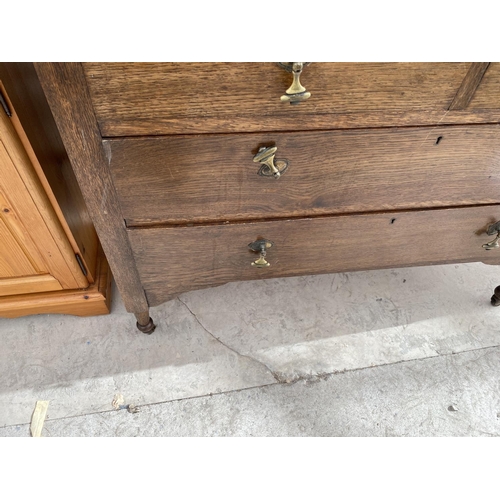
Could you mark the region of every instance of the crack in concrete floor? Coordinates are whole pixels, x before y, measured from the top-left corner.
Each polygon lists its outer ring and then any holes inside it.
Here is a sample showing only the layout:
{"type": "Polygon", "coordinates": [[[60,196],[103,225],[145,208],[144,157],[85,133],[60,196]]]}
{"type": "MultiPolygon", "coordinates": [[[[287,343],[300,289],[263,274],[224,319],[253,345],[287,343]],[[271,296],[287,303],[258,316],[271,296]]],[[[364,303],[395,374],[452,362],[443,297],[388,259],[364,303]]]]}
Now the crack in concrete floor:
{"type": "MultiPolygon", "coordinates": [[[[224,347],[238,356],[248,359],[261,365],[268,371],[279,384],[292,384],[303,381],[313,383],[317,381],[324,380],[331,376],[348,372],[363,370],[379,366],[387,366],[395,364],[406,363],[410,361],[422,361],[438,357],[453,355],[461,353],[485,350],[500,347],[500,343],[494,345],[486,346],[458,351],[444,352],[433,348],[432,350],[435,354],[418,358],[405,359],[386,363],[378,363],[372,366],[356,368],[347,368],[323,372],[307,373],[309,374],[299,373],[289,373],[285,371],[278,371],[273,369],[263,361],[256,357],[241,353],[223,341],[209,330],[203,323],[195,312],[179,297],[177,297],[178,301],[184,306],[203,330],[224,347]]],[[[407,324],[402,326],[406,328],[407,324]]]]}
{"type": "Polygon", "coordinates": [[[216,337],[213,333],[208,330],[198,317],[184,301],[179,297],[177,297],[180,303],[184,305],[186,308],[194,318],[197,323],[202,327],[202,329],[223,346],[238,356],[243,357],[259,364],[265,367],[268,371],[275,379],[279,383],[283,383],[283,381],[271,368],[261,361],[251,356],[240,353],[233,348],[224,343],[220,338],[216,337]]]}

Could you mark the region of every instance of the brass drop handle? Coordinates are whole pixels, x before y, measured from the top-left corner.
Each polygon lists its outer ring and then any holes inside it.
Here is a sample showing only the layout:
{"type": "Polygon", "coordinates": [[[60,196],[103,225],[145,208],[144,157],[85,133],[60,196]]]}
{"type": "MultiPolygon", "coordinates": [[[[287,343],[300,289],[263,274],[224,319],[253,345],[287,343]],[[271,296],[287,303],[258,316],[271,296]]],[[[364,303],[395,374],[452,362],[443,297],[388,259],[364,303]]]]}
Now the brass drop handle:
{"type": "Polygon", "coordinates": [[[265,260],[266,254],[266,250],[272,247],[274,243],[269,240],[265,239],[259,239],[247,245],[251,250],[255,252],[259,252],[260,256],[257,260],[251,263],[251,265],[260,268],[264,267],[268,267],[271,265],[265,260]]]}
{"type": "Polygon", "coordinates": [[[281,96],[281,102],[288,102],[291,104],[297,104],[308,99],[311,95],[300,82],[300,76],[304,67],[311,63],[295,62],[291,63],[277,63],[287,71],[292,73],[293,77],[292,85],[287,89],[285,95],[281,96]]]}
{"type": "Polygon", "coordinates": [[[490,250],[495,248],[499,248],[500,246],[499,242],[500,238],[500,221],[497,221],[497,222],[488,226],[486,233],[491,236],[495,234],[496,232],[496,237],[492,241],[482,245],[482,247],[486,249],[486,250],[490,250]]]}
{"type": "Polygon", "coordinates": [[[267,177],[273,177],[277,179],[285,172],[288,167],[288,160],[285,159],[275,160],[275,156],[277,149],[276,145],[272,147],[261,147],[256,155],[254,156],[253,161],[257,163],[261,163],[262,165],[258,173],[259,175],[267,177]]]}

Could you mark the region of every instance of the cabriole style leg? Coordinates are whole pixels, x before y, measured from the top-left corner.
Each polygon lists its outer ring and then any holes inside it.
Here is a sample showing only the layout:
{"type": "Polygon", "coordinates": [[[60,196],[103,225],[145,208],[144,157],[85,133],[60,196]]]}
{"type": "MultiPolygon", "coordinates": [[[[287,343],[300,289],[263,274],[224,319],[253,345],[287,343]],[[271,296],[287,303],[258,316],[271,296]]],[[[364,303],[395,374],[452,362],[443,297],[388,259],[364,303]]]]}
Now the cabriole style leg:
{"type": "Polygon", "coordinates": [[[141,313],[134,313],[137,320],[136,326],[141,332],[147,334],[151,334],[155,330],[156,326],[153,321],[149,315],[149,310],[141,313]]]}
{"type": "Polygon", "coordinates": [[[494,306],[500,306],[500,286],[497,286],[494,291],[494,295],[491,298],[491,304],[494,306]]]}

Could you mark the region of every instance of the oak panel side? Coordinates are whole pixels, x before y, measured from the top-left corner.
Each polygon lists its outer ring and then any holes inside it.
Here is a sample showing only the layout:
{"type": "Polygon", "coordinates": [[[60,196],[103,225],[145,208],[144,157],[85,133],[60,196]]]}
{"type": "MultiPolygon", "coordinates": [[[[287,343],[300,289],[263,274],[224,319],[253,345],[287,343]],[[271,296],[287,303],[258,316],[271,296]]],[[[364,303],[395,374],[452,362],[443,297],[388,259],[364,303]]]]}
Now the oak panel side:
{"type": "Polygon", "coordinates": [[[77,63],[35,63],[35,68],[60,134],[100,240],[126,308],[130,312],[142,312],[148,309],[147,300],[142,287],[126,232],[124,221],[103,148],[101,135],[96,121],[81,64],[77,63]]]}

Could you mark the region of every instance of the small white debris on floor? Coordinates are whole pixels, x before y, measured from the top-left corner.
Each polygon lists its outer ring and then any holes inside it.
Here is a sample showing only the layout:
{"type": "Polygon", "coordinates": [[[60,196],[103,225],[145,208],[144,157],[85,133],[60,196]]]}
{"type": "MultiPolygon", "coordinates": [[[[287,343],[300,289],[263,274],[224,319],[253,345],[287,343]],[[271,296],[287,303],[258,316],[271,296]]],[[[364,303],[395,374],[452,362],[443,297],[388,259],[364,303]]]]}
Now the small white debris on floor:
{"type": "Polygon", "coordinates": [[[116,410],[120,409],[124,404],[125,401],[123,395],[119,394],[116,394],[112,402],[112,407],[116,410]]]}

